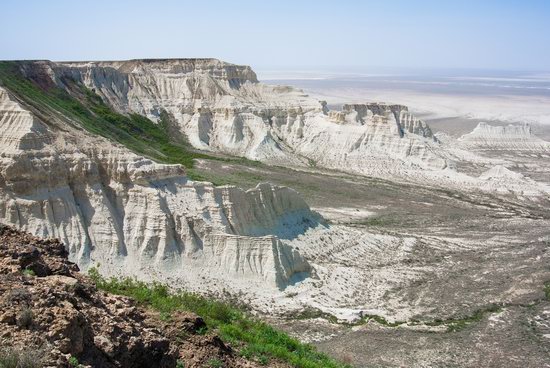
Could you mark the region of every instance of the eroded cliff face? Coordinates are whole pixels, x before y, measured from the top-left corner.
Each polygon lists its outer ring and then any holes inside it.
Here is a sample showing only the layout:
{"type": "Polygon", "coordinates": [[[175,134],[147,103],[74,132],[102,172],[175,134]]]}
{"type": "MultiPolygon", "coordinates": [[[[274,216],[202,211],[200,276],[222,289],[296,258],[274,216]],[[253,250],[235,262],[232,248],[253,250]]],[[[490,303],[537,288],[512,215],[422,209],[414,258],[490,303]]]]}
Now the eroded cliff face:
{"type": "Polygon", "coordinates": [[[280,240],[293,237],[311,227],[319,225],[320,217],[312,212],[296,192],[288,188],[262,184],[246,192],[234,187],[215,187],[211,184],[187,180],[183,166],[159,164],[134,154],[127,149],[73,127],[55,114],[47,115],[46,121],[38,117],[0,86],[0,220],[42,237],[56,237],[69,246],[70,256],[82,267],[99,264],[104,272],[114,274],[119,273],[157,278],[169,275],[191,280],[195,270],[218,279],[237,279],[283,288],[295,275],[311,271],[309,265],[297,251],[280,240]]]}
{"type": "Polygon", "coordinates": [[[533,134],[529,124],[511,124],[504,126],[495,126],[481,121],[473,131],[459,138],[460,143],[465,147],[483,150],[507,150],[530,151],[550,151],[550,143],[543,140],[533,134]]]}
{"type": "Polygon", "coordinates": [[[98,94],[113,107],[123,113],[134,112],[158,121],[163,112],[167,112],[195,148],[220,152],[278,164],[303,165],[314,163],[320,166],[371,175],[396,175],[417,169],[441,169],[449,166],[447,160],[436,151],[438,143],[425,123],[411,115],[404,106],[379,104],[347,105],[340,111],[327,111],[326,106],[291,87],[272,86],[259,83],[249,67],[233,65],[213,59],[178,59],[174,60],[140,60],[117,62],[41,63],[42,75],[49,75],[52,82],[64,88],[67,78],[81,83],[98,94]]]}

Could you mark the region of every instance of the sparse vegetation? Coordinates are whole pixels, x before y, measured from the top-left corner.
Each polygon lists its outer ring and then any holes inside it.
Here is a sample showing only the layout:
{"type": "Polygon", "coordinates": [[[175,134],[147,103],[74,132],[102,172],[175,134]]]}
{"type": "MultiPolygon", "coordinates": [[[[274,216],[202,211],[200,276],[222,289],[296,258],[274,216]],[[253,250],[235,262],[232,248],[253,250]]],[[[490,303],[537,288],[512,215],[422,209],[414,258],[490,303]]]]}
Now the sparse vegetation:
{"type": "Polygon", "coordinates": [[[42,361],[39,351],[23,350],[18,350],[8,347],[6,348],[0,348],[0,368],[38,368],[42,367],[42,361]]]}
{"type": "Polygon", "coordinates": [[[74,368],[79,368],[81,366],[78,360],[75,356],[71,356],[68,361],[69,365],[74,368]]]}
{"type": "Polygon", "coordinates": [[[17,318],[17,324],[20,328],[24,328],[27,329],[31,327],[33,323],[33,313],[31,309],[27,307],[24,307],[19,314],[17,318]]]}
{"type": "Polygon", "coordinates": [[[385,226],[397,225],[398,221],[396,221],[396,219],[389,216],[371,216],[362,221],[356,224],[358,224],[368,226],[384,227],[385,226]]]}
{"type": "Polygon", "coordinates": [[[170,293],[167,286],[156,283],[148,284],[129,278],[120,279],[114,278],[107,279],[101,276],[96,268],[91,268],[88,273],[98,288],[110,293],[128,296],[133,298],[144,306],[150,307],[160,312],[169,314],[175,311],[189,311],[200,315],[205,321],[209,330],[215,330],[224,341],[235,345],[241,356],[258,361],[261,364],[266,364],[271,359],[278,359],[298,368],[334,368],[347,367],[347,365],[337,362],[326,355],[318,352],[314,347],[308,344],[304,344],[282,332],[276,330],[268,324],[248,316],[240,309],[223,302],[209,299],[198,295],[186,292],[170,293]]]}
{"type": "MultiPolygon", "coordinates": [[[[295,319],[307,319],[322,318],[332,323],[337,323],[351,327],[361,325],[373,321],[386,327],[397,327],[404,324],[415,325],[438,326],[443,325],[447,327],[447,332],[456,332],[462,330],[472,323],[481,321],[486,314],[497,313],[503,310],[501,305],[493,304],[485,308],[475,311],[472,315],[461,318],[438,319],[431,321],[423,322],[418,320],[400,321],[389,322],[386,318],[378,315],[365,314],[360,320],[351,323],[347,322],[339,322],[335,316],[312,308],[306,309],[301,313],[291,317],[295,319]]],[[[550,301],[550,282],[545,285],[546,298],[550,301]]]]}
{"type": "Polygon", "coordinates": [[[338,321],[336,317],[328,313],[322,311],[318,309],[309,307],[304,307],[301,312],[292,316],[293,319],[302,320],[320,318],[326,319],[328,321],[332,323],[338,323],[338,321]]]}
{"type": "Polygon", "coordinates": [[[31,269],[27,269],[29,268],[23,270],[23,275],[27,276],[32,277],[36,276],[35,272],[31,269]]]}
{"type": "Polygon", "coordinates": [[[385,326],[388,327],[396,327],[400,325],[404,324],[407,322],[399,321],[391,322],[387,321],[384,317],[376,315],[367,315],[363,316],[362,322],[365,323],[371,320],[373,320],[380,324],[385,326]]]}
{"type": "Polygon", "coordinates": [[[472,323],[481,321],[483,317],[487,314],[500,312],[503,307],[497,304],[493,304],[487,307],[477,310],[471,315],[461,318],[453,318],[442,320],[436,320],[432,322],[426,322],[425,324],[429,326],[433,326],[446,325],[448,332],[457,332],[462,330],[468,326],[472,323]]]}

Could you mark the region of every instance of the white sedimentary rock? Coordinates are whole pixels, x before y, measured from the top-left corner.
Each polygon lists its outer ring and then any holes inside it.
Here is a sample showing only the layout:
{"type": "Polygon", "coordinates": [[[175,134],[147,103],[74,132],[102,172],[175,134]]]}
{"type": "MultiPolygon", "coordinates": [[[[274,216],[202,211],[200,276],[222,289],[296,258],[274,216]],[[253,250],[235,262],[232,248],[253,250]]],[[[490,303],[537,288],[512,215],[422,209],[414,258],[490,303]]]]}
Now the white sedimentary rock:
{"type": "Polygon", "coordinates": [[[67,77],[83,83],[121,112],[136,112],[157,121],[163,109],[173,118],[195,148],[217,151],[272,163],[291,165],[311,164],[369,175],[393,175],[416,169],[443,169],[449,163],[437,153],[437,141],[426,124],[412,116],[404,106],[379,104],[347,105],[339,112],[328,111],[325,104],[307,96],[301,91],[290,87],[272,86],[259,83],[250,67],[229,64],[213,59],[180,59],[176,60],[141,60],[118,62],[45,63],[41,66],[46,69],[58,85],[63,86],[67,77]]]}
{"type": "Polygon", "coordinates": [[[484,122],[480,122],[476,128],[471,132],[460,137],[459,140],[463,146],[470,148],[474,148],[482,150],[494,150],[545,151],[550,151],[550,143],[539,138],[532,134],[531,128],[529,124],[510,124],[506,126],[493,126],[484,122]]]}
{"type": "MultiPolygon", "coordinates": [[[[112,142],[85,132],[80,126],[55,111],[37,111],[21,103],[0,86],[0,220],[41,236],[57,237],[70,246],[70,256],[84,268],[99,264],[103,273],[131,275],[197,291],[239,294],[244,291],[243,300],[272,313],[283,311],[290,305],[299,312],[307,305],[349,320],[368,313],[379,314],[381,309],[399,310],[403,302],[400,295],[387,302],[388,284],[404,291],[410,280],[422,280],[424,264],[409,266],[406,255],[426,246],[415,237],[372,233],[359,227],[325,224],[293,190],[262,184],[249,191],[188,180],[181,165],[160,165],[112,142]]],[[[290,87],[270,86],[259,83],[250,68],[207,59],[66,63],[36,62],[23,64],[23,72],[29,77],[38,76],[40,83],[70,89],[74,82],[86,85],[120,113],[140,113],[158,122],[165,111],[195,147],[291,166],[310,165],[431,185],[462,192],[478,190],[520,196],[549,196],[550,187],[515,172],[519,167],[505,158],[483,157],[475,152],[492,143],[501,148],[505,141],[545,145],[527,134],[525,128],[494,130],[483,127],[462,140],[434,136],[427,124],[411,115],[404,106],[378,103],[344,105],[341,111],[328,111],[327,106],[290,87]]],[[[463,249],[462,240],[431,239],[435,252],[451,244],[451,249],[463,249]]],[[[349,210],[328,208],[324,212],[345,222],[350,220],[349,210]]],[[[395,318],[408,319],[426,310],[421,306],[395,318]]],[[[359,222],[369,214],[353,208],[359,222]]],[[[450,264],[441,263],[440,275],[446,275],[450,264]]]]}
{"type": "Polygon", "coordinates": [[[44,237],[57,237],[70,247],[71,257],[84,267],[98,263],[108,273],[138,274],[147,270],[157,273],[158,277],[178,275],[183,280],[192,276],[194,270],[209,271],[216,277],[226,277],[260,283],[274,287],[284,287],[295,275],[309,272],[310,267],[297,251],[280,240],[292,238],[319,223],[320,217],[312,212],[296,192],[290,189],[263,184],[247,191],[228,186],[215,188],[212,184],[188,181],[182,166],[157,164],[110,142],[65,125],[63,130],[57,129],[54,123],[45,123],[21,105],[5,90],[0,88],[0,221],[44,237]]]}

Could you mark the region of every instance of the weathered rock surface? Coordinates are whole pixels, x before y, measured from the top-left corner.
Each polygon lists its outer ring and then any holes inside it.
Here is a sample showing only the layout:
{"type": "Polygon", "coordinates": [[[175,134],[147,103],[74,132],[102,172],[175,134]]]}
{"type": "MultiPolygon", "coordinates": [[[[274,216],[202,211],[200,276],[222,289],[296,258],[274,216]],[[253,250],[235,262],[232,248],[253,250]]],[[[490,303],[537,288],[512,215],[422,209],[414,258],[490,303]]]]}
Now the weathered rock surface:
{"type": "MultiPolygon", "coordinates": [[[[287,166],[313,166],[339,170],[359,174],[460,189],[485,190],[484,183],[478,180],[478,173],[503,162],[482,157],[471,152],[473,141],[486,146],[487,138],[461,139],[459,144],[441,144],[426,123],[412,115],[405,106],[374,103],[344,105],[340,111],[331,111],[323,101],[318,101],[293,87],[273,86],[260,83],[249,67],[230,64],[214,59],[168,59],[164,60],[138,60],[107,62],[76,62],[54,63],[45,61],[24,63],[20,66],[26,77],[42,85],[70,89],[71,83],[81,84],[92,90],[120,113],[138,113],[158,122],[166,116],[194,147],[287,166]],[[485,166],[474,174],[456,169],[472,165],[485,166]]],[[[538,195],[542,192],[536,188],[528,191],[538,195]]],[[[546,143],[538,142],[538,147],[544,147],[546,143]]]]}
{"type": "Polygon", "coordinates": [[[289,283],[294,275],[309,272],[309,266],[297,251],[279,241],[300,233],[312,226],[317,226],[320,219],[292,189],[264,184],[246,192],[234,187],[215,187],[209,183],[193,182],[187,179],[183,168],[178,165],[163,165],[133,154],[128,150],[104,139],[84,133],[55,116],[50,116],[46,122],[24,107],[4,89],[0,88],[0,216],[1,221],[43,237],[56,237],[69,246],[70,256],[83,268],[99,263],[106,273],[151,274],[190,275],[195,267],[223,279],[228,277],[281,288],[289,283]]]}
{"type": "Polygon", "coordinates": [[[20,350],[34,359],[34,366],[55,367],[69,367],[69,357],[76,357],[82,366],[105,367],[175,367],[178,359],[183,361],[186,367],[201,367],[212,359],[218,359],[228,367],[252,367],[256,365],[240,358],[216,336],[201,335],[196,332],[205,324],[201,318],[190,313],[177,312],[170,324],[160,321],[158,316],[142,309],[127,297],[110,295],[100,291],[84,276],[78,272],[78,267],[67,259],[68,253],[62,243],[57,240],[43,240],[0,224],[0,337],[3,349],[20,350]]]}
{"type": "Polygon", "coordinates": [[[259,83],[250,67],[233,65],[213,59],[176,59],[172,60],[136,60],[117,62],[40,63],[30,66],[34,71],[42,69],[42,74],[51,76],[50,82],[63,87],[67,78],[82,83],[101,96],[120,112],[135,112],[158,121],[162,111],[166,111],[176,122],[191,144],[197,148],[221,152],[268,162],[289,165],[315,164],[325,167],[372,175],[402,174],[413,169],[439,169],[448,166],[447,160],[437,154],[437,143],[427,125],[410,114],[404,106],[379,104],[347,105],[339,112],[328,112],[324,104],[291,87],[272,86],[259,83]]]}
{"type": "Polygon", "coordinates": [[[529,124],[517,125],[519,124],[510,124],[506,126],[495,126],[482,122],[472,131],[459,138],[460,143],[468,148],[473,148],[481,150],[498,150],[521,151],[550,151],[550,143],[543,140],[533,134],[529,124]]]}

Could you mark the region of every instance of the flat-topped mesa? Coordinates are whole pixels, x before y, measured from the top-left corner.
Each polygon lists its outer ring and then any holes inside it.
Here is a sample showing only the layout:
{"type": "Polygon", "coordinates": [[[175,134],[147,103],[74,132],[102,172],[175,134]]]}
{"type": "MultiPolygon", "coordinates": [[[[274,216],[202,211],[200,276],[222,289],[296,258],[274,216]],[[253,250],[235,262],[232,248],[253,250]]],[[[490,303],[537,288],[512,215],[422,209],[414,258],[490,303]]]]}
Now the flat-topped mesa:
{"type": "Polygon", "coordinates": [[[550,150],[550,143],[545,141],[533,134],[530,124],[511,124],[504,126],[495,126],[484,122],[480,122],[473,131],[460,137],[459,140],[462,145],[471,148],[478,148],[484,150],[507,150],[511,149],[528,150],[550,150]]]}
{"type": "Polygon", "coordinates": [[[530,140],[536,138],[532,133],[532,130],[530,124],[511,124],[504,126],[494,126],[484,122],[480,122],[472,132],[460,137],[464,140],[473,139],[477,137],[488,137],[513,139],[530,140]]]}
{"type": "Polygon", "coordinates": [[[174,75],[194,73],[201,74],[208,74],[217,79],[240,83],[247,82],[258,83],[257,76],[249,66],[232,64],[212,58],[180,58],[176,59],[139,59],[124,61],[118,61],[60,62],[56,63],[57,65],[90,70],[97,68],[112,68],[123,74],[143,74],[156,73],[168,75],[174,75]]]}

